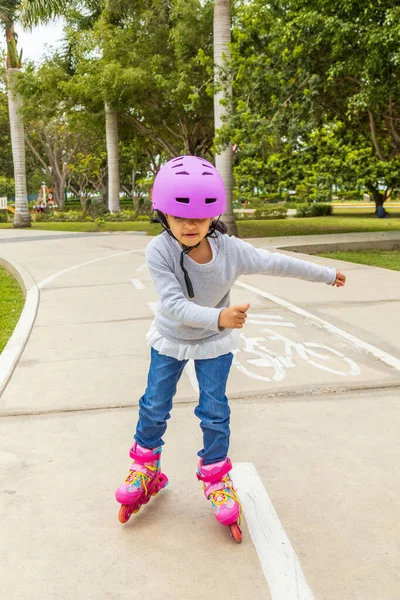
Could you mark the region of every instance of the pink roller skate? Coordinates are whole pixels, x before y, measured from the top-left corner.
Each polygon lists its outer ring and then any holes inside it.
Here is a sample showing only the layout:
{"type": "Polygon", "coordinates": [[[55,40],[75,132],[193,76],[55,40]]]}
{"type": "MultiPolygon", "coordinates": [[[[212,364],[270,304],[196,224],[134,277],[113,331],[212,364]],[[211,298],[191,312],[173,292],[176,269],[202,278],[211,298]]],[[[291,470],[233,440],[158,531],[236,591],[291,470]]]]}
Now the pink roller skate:
{"type": "Polygon", "coordinates": [[[116,491],[115,496],[118,502],[122,505],[119,512],[119,522],[126,523],[129,519],[131,515],[138,512],[141,506],[149,502],[150,498],[155,495],[168,484],[168,479],[160,470],[160,462],[161,448],[158,448],[150,450],[142,447],[135,442],[133,446],[130,450],[130,456],[133,460],[129,473],[123,484],[116,491]]]}
{"type": "Polygon", "coordinates": [[[210,500],[214,508],[214,514],[218,522],[229,527],[232,536],[236,542],[240,543],[242,540],[242,533],[240,527],[240,520],[241,506],[229,475],[229,471],[233,468],[229,457],[224,460],[210,465],[203,465],[203,460],[201,459],[198,467],[197,478],[203,482],[203,488],[206,498],[210,500]]]}

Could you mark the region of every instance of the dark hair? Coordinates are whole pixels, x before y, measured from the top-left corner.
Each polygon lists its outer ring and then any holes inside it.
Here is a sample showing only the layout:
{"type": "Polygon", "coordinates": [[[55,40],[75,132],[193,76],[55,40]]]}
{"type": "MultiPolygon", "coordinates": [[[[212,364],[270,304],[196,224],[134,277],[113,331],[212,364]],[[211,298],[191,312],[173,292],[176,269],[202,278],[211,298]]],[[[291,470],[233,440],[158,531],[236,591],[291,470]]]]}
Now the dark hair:
{"type": "MultiPolygon", "coordinates": [[[[223,234],[227,234],[227,225],[218,218],[212,221],[209,231],[206,237],[212,236],[217,232],[223,234]]],[[[151,219],[153,223],[160,223],[164,228],[168,230],[169,226],[165,215],[162,211],[156,210],[153,214],[152,219],[151,219]]]]}

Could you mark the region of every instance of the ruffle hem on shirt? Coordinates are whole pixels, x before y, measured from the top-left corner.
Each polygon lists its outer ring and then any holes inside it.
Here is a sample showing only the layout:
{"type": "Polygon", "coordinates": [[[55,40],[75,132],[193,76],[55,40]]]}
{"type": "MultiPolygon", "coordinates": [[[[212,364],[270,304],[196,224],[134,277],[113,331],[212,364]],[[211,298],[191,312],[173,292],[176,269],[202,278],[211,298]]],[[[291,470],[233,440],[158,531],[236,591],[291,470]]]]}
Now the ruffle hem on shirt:
{"type": "Polygon", "coordinates": [[[220,338],[195,344],[176,343],[168,340],[159,333],[154,323],[147,334],[146,340],[148,345],[156,349],[160,354],[172,357],[178,360],[188,360],[209,359],[218,357],[234,351],[238,349],[240,344],[240,337],[239,330],[232,329],[228,334],[220,338]]]}

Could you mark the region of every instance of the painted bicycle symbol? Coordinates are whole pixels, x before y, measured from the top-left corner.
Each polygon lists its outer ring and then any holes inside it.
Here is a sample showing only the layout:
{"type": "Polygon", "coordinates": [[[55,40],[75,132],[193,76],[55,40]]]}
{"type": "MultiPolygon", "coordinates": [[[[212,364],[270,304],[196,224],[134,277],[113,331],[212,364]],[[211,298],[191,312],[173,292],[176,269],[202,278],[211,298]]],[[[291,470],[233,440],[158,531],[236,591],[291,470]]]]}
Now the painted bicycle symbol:
{"type": "Polygon", "coordinates": [[[341,352],[327,345],[313,342],[296,342],[265,325],[269,325],[273,327],[297,327],[292,323],[285,322],[282,317],[271,315],[254,315],[249,315],[247,323],[263,325],[259,332],[264,336],[251,337],[241,334],[244,345],[235,352],[234,366],[244,374],[252,378],[265,381],[280,381],[285,378],[287,369],[296,368],[300,359],[314,367],[336,375],[347,376],[355,376],[360,374],[360,368],[356,363],[341,352]],[[251,355],[256,358],[247,358],[251,355]]]}

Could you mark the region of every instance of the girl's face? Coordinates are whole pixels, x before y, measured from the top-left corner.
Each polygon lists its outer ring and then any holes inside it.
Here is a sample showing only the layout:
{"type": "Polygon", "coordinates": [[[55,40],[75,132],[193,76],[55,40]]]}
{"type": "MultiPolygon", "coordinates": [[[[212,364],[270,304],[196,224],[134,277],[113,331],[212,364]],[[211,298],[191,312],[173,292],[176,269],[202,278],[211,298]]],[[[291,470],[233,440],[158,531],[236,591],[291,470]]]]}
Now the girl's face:
{"type": "Polygon", "coordinates": [[[172,233],[179,242],[187,246],[195,246],[204,239],[209,230],[211,224],[214,218],[200,219],[189,219],[178,217],[166,214],[166,218],[172,233]]]}

